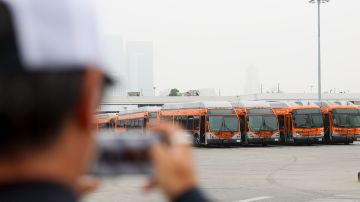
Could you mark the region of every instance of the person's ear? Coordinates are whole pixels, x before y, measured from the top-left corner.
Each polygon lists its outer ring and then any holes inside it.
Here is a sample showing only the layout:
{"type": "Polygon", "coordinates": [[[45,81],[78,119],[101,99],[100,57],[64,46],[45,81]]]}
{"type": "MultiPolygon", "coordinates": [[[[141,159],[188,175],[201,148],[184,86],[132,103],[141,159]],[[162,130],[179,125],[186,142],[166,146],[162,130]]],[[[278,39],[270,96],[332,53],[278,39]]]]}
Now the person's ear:
{"type": "Polygon", "coordinates": [[[89,69],[85,71],[84,75],[82,88],[80,97],[79,102],[77,106],[77,110],[76,118],[79,125],[82,129],[87,131],[85,132],[90,132],[93,128],[94,120],[94,116],[96,109],[100,102],[102,94],[103,84],[103,76],[98,70],[94,69],[89,69]]]}

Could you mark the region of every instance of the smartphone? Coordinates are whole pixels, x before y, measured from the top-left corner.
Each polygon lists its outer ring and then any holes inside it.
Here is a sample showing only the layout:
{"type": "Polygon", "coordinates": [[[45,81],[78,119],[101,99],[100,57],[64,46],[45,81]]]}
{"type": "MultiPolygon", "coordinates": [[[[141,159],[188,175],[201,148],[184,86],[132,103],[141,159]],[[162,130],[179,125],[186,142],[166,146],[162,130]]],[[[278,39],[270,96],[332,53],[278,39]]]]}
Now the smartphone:
{"type": "Polygon", "coordinates": [[[97,154],[91,168],[91,174],[104,177],[108,176],[129,175],[151,175],[153,172],[152,162],[150,156],[150,150],[153,145],[162,142],[161,135],[152,133],[142,130],[137,130],[135,131],[118,132],[112,131],[101,131],[97,138],[97,154]]]}

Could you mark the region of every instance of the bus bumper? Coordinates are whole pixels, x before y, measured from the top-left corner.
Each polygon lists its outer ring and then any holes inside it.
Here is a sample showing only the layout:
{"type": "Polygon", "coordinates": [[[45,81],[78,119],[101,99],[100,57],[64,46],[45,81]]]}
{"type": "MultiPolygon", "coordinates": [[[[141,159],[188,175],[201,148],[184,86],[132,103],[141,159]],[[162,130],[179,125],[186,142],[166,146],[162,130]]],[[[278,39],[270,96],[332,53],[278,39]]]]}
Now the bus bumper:
{"type": "Polygon", "coordinates": [[[281,141],[279,137],[275,138],[271,137],[266,138],[260,137],[253,137],[249,138],[249,136],[247,140],[249,144],[266,144],[279,143],[281,141]]]}
{"type": "Polygon", "coordinates": [[[242,143],[240,139],[207,139],[207,145],[241,145],[242,143]]]}
{"type": "Polygon", "coordinates": [[[324,137],[322,136],[303,136],[301,137],[293,137],[294,143],[320,143],[324,141],[324,137]]]}

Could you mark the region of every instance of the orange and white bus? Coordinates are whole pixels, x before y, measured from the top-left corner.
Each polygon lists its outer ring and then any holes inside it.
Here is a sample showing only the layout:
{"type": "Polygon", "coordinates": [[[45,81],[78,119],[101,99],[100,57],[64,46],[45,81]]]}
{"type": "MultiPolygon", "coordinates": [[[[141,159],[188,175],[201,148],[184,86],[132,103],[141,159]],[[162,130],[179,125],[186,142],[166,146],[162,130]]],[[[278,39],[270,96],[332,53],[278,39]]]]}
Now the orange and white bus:
{"type": "Polygon", "coordinates": [[[348,144],[354,142],[352,141],[360,140],[360,111],[358,106],[352,105],[341,105],[341,102],[332,102],[320,101],[314,103],[320,106],[324,117],[325,141],[331,143],[343,143],[348,144]]]}
{"type": "Polygon", "coordinates": [[[239,145],[242,143],[239,123],[238,118],[230,102],[193,102],[195,103],[171,104],[165,104],[162,108],[161,113],[161,121],[180,124],[185,129],[189,131],[193,136],[195,146],[206,145],[239,145]]]}
{"type": "Polygon", "coordinates": [[[160,119],[159,118],[159,114],[161,107],[141,107],[139,108],[133,109],[120,112],[117,118],[117,130],[121,131],[127,129],[140,129],[145,128],[150,124],[158,124],[160,119]]]}
{"type": "Polygon", "coordinates": [[[284,102],[268,102],[273,109],[278,118],[279,122],[280,131],[283,143],[306,143],[310,144],[324,141],[324,123],[320,107],[316,106],[301,106],[294,103],[284,102]]]}
{"type": "Polygon", "coordinates": [[[240,124],[242,139],[243,144],[260,144],[265,145],[269,144],[278,143],[281,141],[280,136],[279,126],[277,118],[269,103],[265,102],[257,101],[249,101],[245,102],[233,102],[232,104],[240,120],[240,124]]]}
{"type": "Polygon", "coordinates": [[[95,126],[97,130],[104,129],[114,129],[116,128],[116,124],[117,116],[113,114],[109,114],[105,113],[107,114],[97,114],[95,117],[95,126]]]}

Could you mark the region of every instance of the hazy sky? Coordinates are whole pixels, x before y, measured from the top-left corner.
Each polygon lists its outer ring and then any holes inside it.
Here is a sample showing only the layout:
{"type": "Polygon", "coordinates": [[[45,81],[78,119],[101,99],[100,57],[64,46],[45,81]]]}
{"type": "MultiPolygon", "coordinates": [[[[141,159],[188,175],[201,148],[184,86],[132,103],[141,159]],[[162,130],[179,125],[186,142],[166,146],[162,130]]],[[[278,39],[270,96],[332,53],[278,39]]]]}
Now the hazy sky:
{"type": "MultiPolygon", "coordinates": [[[[154,46],[155,86],[159,89],[163,89],[175,87],[182,89],[212,88],[221,89],[222,95],[232,95],[246,93],[245,86],[258,85],[251,91],[260,91],[260,83],[263,83],[264,90],[274,88],[279,82],[283,91],[288,92],[310,92],[312,85],[317,87],[317,57],[316,6],[304,0],[152,0],[98,0],[98,7],[102,14],[101,23],[104,36],[118,35],[127,40],[153,40],[154,46]],[[251,68],[259,74],[251,73],[251,68]]],[[[354,92],[360,92],[360,0],[332,0],[322,6],[323,90],[328,91],[332,88],[354,92]]]]}

